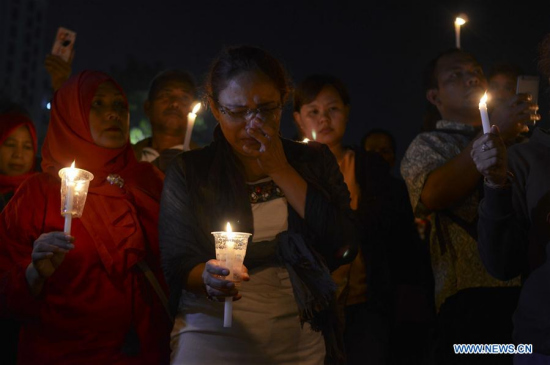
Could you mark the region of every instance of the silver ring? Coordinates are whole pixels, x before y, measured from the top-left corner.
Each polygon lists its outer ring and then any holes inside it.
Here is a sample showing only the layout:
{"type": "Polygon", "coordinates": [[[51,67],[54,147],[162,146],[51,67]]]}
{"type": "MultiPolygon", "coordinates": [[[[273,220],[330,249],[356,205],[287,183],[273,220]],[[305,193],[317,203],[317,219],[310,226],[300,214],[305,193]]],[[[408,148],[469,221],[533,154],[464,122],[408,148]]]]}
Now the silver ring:
{"type": "Polygon", "coordinates": [[[486,143],[484,142],[481,147],[482,152],[488,151],[490,149],[486,143]]]}

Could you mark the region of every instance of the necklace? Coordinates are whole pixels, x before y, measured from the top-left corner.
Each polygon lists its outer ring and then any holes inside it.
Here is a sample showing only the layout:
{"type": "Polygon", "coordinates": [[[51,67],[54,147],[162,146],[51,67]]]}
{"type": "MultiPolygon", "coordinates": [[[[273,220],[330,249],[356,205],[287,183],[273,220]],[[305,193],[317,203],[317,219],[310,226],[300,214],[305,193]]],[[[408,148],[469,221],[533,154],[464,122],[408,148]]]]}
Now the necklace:
{"type": "Polygon", "coordinates": [[[275,199],[280,198],[285,196],[283,191],[273,182],[273,179],[268,181],[262,182],[255,184],[247,184],[247,188],[250,201],[253,204],[266,202],[275,199]]]}

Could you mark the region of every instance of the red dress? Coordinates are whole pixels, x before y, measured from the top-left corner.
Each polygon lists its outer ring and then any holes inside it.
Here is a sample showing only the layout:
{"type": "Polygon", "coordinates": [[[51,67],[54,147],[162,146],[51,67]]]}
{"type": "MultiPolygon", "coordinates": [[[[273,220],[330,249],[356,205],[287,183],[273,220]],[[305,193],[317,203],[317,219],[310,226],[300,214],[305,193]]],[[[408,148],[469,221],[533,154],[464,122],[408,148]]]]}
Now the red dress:
{"type": "Polygon", "coordinates": [[[136,264],[141,260],[145,260],[161,284],[166,287],[160,270],[157,226],[160,194],[162,190],[162,173],[150,164],[137,162],[128,142],[123,148],[109,150],[94,145],[87,122],[90,100],[100,83],[113,80],[101,73],[85,71],[69,80],[55,95],[50,125],[42,153],[44,173],[33,176],[24,182],[0,216],[0,309],[22,320],[18,358],[19,364],[163,364],[169,362],[169,336],[171,324],[157,295],[136,264]],[[60,167],[68,166],[74,158],[78,167],[94,173],[82,217],[73,219],[71,235],[75,237],[75,248],[66,254],[64,260],[49,279],[38,297],[31,297],[25,277],[25,271],[30,262],[34,242],[41,234],[56,231],[63,231],[64,220],[60,213],[60,181],[56,174],[60,167]],[[125,180],[122,187],[110,184],[106,177],[115,173],[125,180]],[[71,102],[71,97],[80,98],[79,102],[71,102]]]}

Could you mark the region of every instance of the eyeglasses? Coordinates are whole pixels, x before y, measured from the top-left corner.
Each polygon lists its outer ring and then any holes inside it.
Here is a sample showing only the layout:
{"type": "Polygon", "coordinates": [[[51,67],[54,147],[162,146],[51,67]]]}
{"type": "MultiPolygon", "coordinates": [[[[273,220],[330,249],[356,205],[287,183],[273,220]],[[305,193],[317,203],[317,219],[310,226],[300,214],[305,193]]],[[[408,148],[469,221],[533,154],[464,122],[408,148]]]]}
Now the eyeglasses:
{"type": "Polygon", "coordinates": [[[264,121],[270,121],[275,119],[279,111],[282,110],[282,106],[279,103],[275,106],[271,106],[263,107],[252,109],[246,109],[232,110],[227,107],[217,103],[219,107],[220,112],[228,116],[229,118],[240,121],[249,120],[256,116],[260,119],[264,121]]]}

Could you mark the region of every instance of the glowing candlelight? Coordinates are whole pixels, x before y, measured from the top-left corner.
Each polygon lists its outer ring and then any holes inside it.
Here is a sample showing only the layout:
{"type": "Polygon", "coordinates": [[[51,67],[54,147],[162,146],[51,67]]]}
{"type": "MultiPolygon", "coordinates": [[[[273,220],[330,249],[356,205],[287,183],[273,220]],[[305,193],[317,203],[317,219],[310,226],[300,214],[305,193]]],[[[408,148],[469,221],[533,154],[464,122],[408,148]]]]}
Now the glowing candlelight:
{"type": "Polygon", "coordinates": [[[74,180],[76,176],[77,172],[75,168],[75,162],[74,159],[71,165],[66,174],[67,183],[66,204],[66,209],[69,214],[65,214],[65,218],[64,233],[68,235],[71,233],[72,215],[74,195],[74,180]]]}
{"type": "Polygon", "coordinates": [[[197,114],[201,107],[201,103],[197,102],[191,112],[188,114],[187,119],[187,126],[184,143],[184,151],[186,151],[190,150],[190,145],[192,132],[197,115],[197,114]]]}
{"type": "Polygon", "coordinates": [[[84,206],[88,190],[89,183],[93,178],[92,174],[85,170],[75,168],[75,164],[74,160],[70,167],[61,169],[59,175],[62,180],[61,189],[61,215],[65,217],[64,232],[65,234],[70,235],[71,233],[72,217],[81,217],[84,206]]]}
{"type": "MultiPolygon", "coordinates": [[[[229,270],[229,274],[227,278],[235,283],[235,287],[238,288],[242,279],[242,271],[243,263],[249,238],[252,234],[239,232],[233,232],[229,221],[226,226],[226,231],[222,232],[212,232],[215,238],[216,258],[220,263],[221,266],[225,267],[229,270]]],[[[224,327],[232,327],[232,319],[233,297],[225,297],[224,310],[224,327]]]]}
{"type": "Polygon", "coordinates": [[[316,131],[314,130],[313,129],[311,134],[313,141],[316,141],[316,131]]]}
{"type": "Polygon", "coordinates": [[[304,138],[302,142],[304,143],[308,143],[310,140],[308,138],[304,138]]]}
{"type": "Polygon", "coordinates": [[[455,34],[456,48],[461,48],[460,35],[461,26],[465,24],[467,21],[467,19],[465,15],[460,15],[460,16],[456,18],[454,23],[455,27],[455,34]]]}
{"type": "MultiPolygon", "coordinates": [[[[230,274],[233,275],[235,254],[234,251],[234,244],[232,229],[229,221],[226,226],[227,241],[226,246],[226,267],[230,270],[230,274]]],[[[232,327],[232,317],[233,301],[233,297],[225,297],[224,312],[224,327],[232,327]]]]}
{"type": "MultiPolygon", "coordinates": [[[[232,228],[229,222],[227,222],[226,227],[226,232],[229,239],[232,239],[233,237],[233,233],[232,228]]],[[[231,244],[231,247],[233,247],[233,241],[231,244]]]]}
{"type": "Polygon", "coordinates": [[[485,92],[484,96],[480,99],[479,108],[482,121],[483,130],[484,134],[491,132],[490,131],[490,123],[487,108],[487,103],[486,105],[487,99],[487,93],[485,92]]]}

